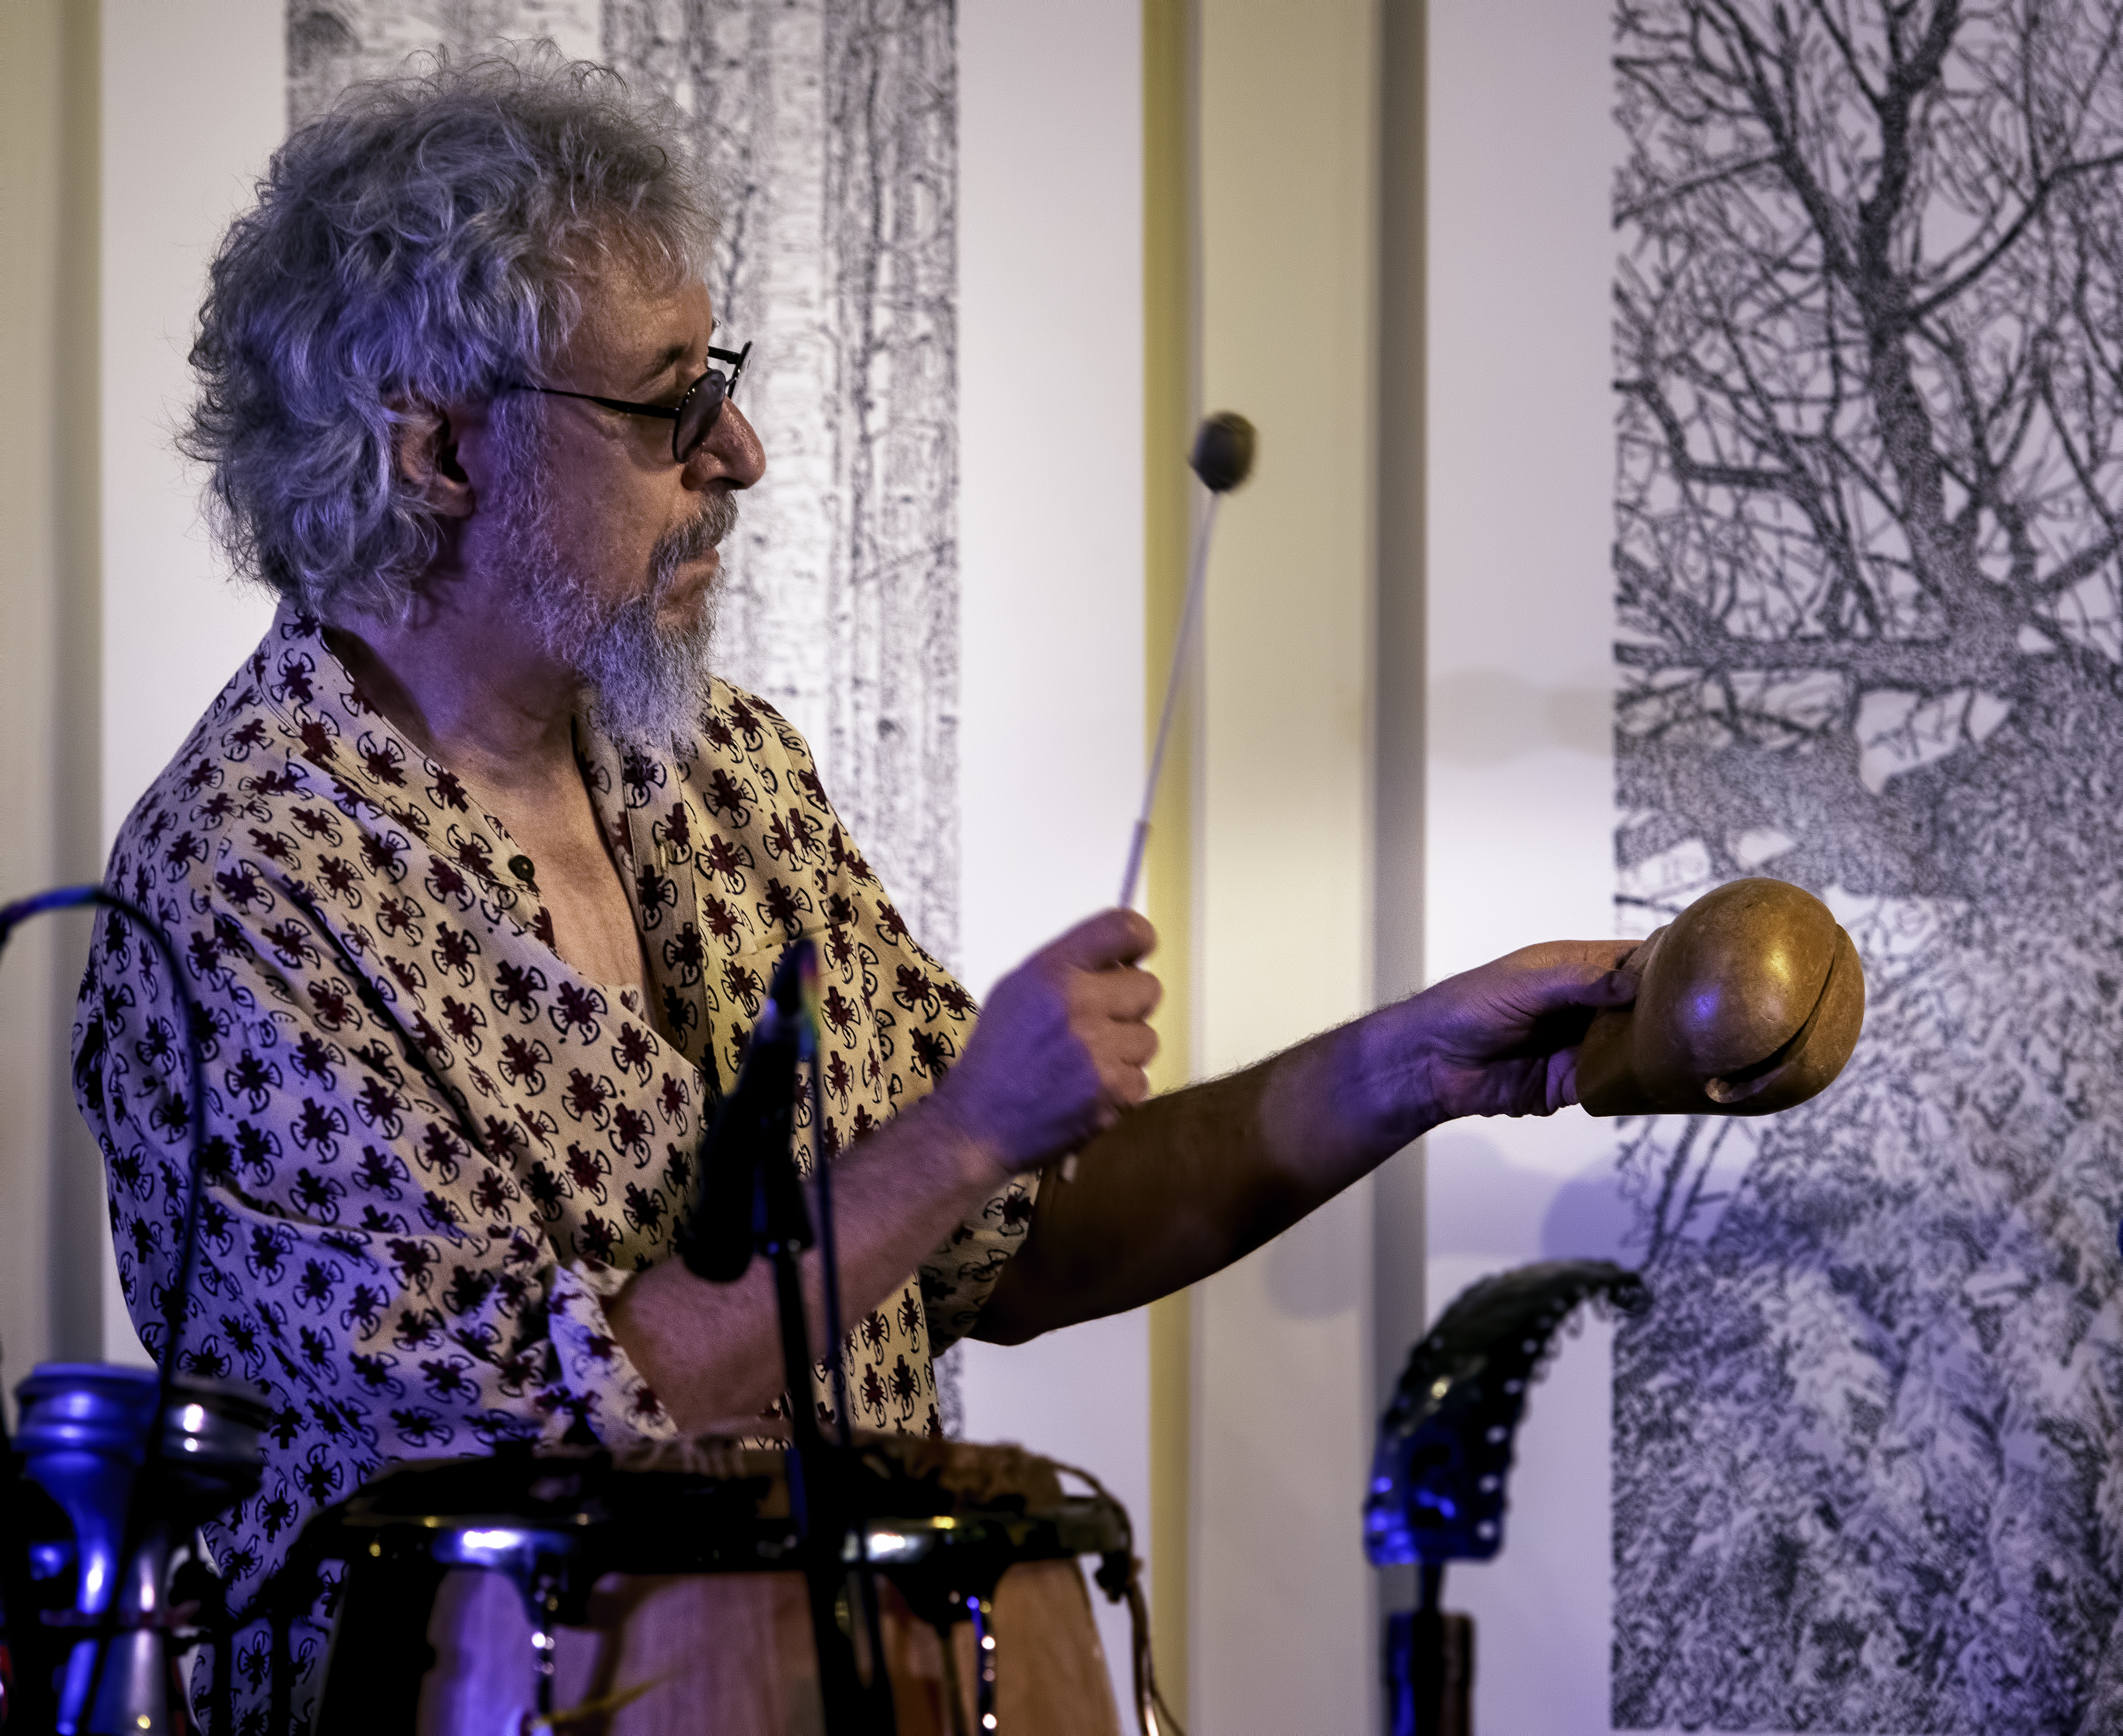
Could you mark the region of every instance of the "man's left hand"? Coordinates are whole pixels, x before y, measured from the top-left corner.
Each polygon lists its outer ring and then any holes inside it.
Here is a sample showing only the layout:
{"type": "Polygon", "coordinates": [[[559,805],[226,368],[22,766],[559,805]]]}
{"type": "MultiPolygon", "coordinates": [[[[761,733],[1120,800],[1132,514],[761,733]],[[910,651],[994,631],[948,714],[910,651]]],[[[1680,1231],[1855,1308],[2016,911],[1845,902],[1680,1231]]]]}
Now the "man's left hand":
{"type": "Polygon", "coordinates": [[[1366,1069],[1395,1108],[1429,1125],[1468,1115],[1545,1116],[1577,1102],[1576,1050],[1598,1008],[1628,1004],[1636,994],[1637,978],[1620,968],[1638,942],[1558,941],[1529,947],[1449,979],[1365,1022],[1366,1069]]]}

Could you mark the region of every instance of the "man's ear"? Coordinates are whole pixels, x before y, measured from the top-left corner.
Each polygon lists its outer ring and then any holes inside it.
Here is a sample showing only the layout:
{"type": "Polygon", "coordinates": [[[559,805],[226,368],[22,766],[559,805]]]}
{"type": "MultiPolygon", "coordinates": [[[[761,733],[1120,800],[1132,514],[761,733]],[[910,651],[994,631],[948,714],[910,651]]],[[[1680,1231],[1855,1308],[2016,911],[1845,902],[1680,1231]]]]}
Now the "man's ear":
{"type": "Polygon", "coordinates": [[[455,427],[448,412],[424,402],[399,401],[390,405],[400,419],[396,432],[396,462],[401,478],[431,508],[443,517],[470,517],[475,505],[472,484],[459,458],[455,427]]]}

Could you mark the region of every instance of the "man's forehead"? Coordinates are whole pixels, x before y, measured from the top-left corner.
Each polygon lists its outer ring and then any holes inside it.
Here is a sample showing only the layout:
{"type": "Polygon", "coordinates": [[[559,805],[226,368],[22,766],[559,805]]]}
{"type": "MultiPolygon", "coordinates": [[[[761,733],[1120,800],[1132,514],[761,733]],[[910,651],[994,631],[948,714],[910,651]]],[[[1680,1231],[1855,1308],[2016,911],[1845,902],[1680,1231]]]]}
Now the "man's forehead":
{"type": "Polygon", "coordinates": [[[562,356],[566,360],[623,368],[630,375],[652,376],[684,363],[702,361],[715,329],[713,304],[705,284],[697,274],[650,276],[634,268],[608,269],[584,278],[580,292],[580,315],[562,356]]]}

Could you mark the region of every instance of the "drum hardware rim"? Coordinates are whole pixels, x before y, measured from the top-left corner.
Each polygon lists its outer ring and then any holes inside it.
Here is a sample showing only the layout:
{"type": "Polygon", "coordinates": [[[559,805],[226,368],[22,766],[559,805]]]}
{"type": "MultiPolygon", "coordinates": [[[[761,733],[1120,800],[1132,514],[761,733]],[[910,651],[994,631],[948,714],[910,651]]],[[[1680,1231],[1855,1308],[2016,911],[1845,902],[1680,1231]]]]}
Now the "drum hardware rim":
{"type": "MultiPolygon", "coordinates": [[[[37,1364],[16,1386],[21,1423],[7,1455],[12,1474],[43,1489],[65,1515],[71,1532],[75,1588],[72,1610],[37,1609],[35,1628],[50,1634],[59,1697],[54,1710],[63,1726],[119,1716],[157,1726],[165,1717],[159,1675],[178,1643],[206,1642],[214,1652],[214,1700],[227,1675],[226,1626],[199,1621],[198,1603],[170,1606],[172,1548],[180,1538],[259,1486],[262,1474],[261,1435],[273,1413],[247,1384],[99,1363],[49,1361],[37,1364]]],[[[41,1646],[30,1666],[42,1670],[41,1646]]]]}
{"type": "Polygon", "coordinates": [[[494,1571],[511,1581],[530,1631],[540,1712],[549,1710],[559,1628],[583,1626],[588,1597],[604,1576],[871,1571],[893,1584],[914,1619],[935,1631],[951,1658],[950,1635],[960,1623],[972,1622],[977,1665],[972,1736],[995,1730],[991,1682],[999,1656],[991,1621],[996,1585],[1017,1563],[1097,1557],[1102,1589],[1112,1561],[1132,1559],[1131,1528],[1124,1509],[1108,1493],[1065,1494],[1033,1507],[1017,1495],[998,1495],[996,1505],[939,1512],[928,1503],[954,1499],[929,1472],[860,1476],[831,1529],[803,1536],[793,1514],[761,1514],[775,1487],[768,1476],[658,1470],[621,1471],[600,1453],[572,1464],[555,1455],[554,1496],[526,1489],[480,1494],[449,1472],[494,1468],[498,1455],[424,1462],[441,1474],[423,1503],[415,1461],[385,1475],[416,1472],[396,1489],[368,1489],[312,1516],[288,1565],[300,1556],[313,1575],[329,1560],[344,1561],[348,1572],[330,1649],[336,1650],[341,1620],[387,1589],[391,1563],[426,1562],[438,1571],[494,1571]],[[901,1503],[929,1510],[894,1515],[875,1509],[901,1503]],[[466,1548],[468,1533],[502,1533],[466,1548]],[[474,1498],[453,1512],[446,1503],[464,1494],[474,1498]]]}
{"type": "Polygon", "coordinates": [[[1117,1510],[1100,1498],[1065,1497],[1065,1506],[1029,1509],[1021,1514],[1003,1510],[923,1516],[912,1519],[879,1516],[866,1521],[860,1532],[852,1527],[843,1544],[841,1559],[851,1564],[860,1557],[888,1575],[896,1565],[916,1565],[927,1561],[940,1549],[973,1551],[1001,1544],[1015,1562],[1110,1555],[1118,1547],[1123,1533],[1111,1522],[1117,1510]]]}
{"type": "Polygon", "coordinates": [[[442,1529],[436,1532],[437,1546],[429,1551],[432,1558],[443,1565],[493,1570],[509,1573],[536,1570],[541,1563],[570,1557],[574,1552],[575,1537],[560,1528],[476,1525],[442,1529]]]}
{"type": "MultiPolygon", "coordinates": [[[[807,1547],[789,1523],[778,1517],[749,1537],[726,1535],[704,1544],[679,1530],[645,1556],[638,1547],[607,1543],[597,1533],[620,1523],[607,1514],[564,1515],[530,1524],[500,1514],[452,1514],[339,1515],[344,1551],[323,1547],[320,1557],[349,1561],[417,1554],[446,1565],[506,1571],[509,1561],[562,1556],[604,1573],[643,1574],[794,1571],[785,1558],[807,1547]],[[448,1539],[491,1533],[494,1540],[446,1554],[448,1539]]],[[[1011,1563],[1113,1554],[1120,1533],[1105,1503],[1086,1498],[1065,1498],[1066,1505],[1026,1510],[978,1510],[952,1515],[873,1516],[846,1530],[832,1557],[848,1567],[865,1563],[882,1571],[987,1550],[1005,1554],[1011,1563]]]]}
{"type": "Polygon", "coordinates": [[[147,1631],[176,1632],[206,1631],[198,1621],[201,1607],[196,1601],[170,1607],[143,1611],[114,1611],[95,1615],[74,1609],[49,1609],[41,1612],[39,1617],[45,1626],[68,1631],[79,1638],[92,1638],[147,1631]]]}

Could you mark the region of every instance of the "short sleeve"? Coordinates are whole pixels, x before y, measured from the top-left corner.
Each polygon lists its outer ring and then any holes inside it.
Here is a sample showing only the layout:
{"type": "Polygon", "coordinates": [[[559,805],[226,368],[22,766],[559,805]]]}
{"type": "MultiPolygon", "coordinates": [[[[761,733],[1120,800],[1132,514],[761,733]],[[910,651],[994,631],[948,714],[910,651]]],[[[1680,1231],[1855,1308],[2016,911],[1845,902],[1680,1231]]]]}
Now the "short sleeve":
{"type": "Polygon", "coordinates": [[[548,1323],[563,1387],[587,1407],[593,1431],[604,1446],[620,1450],[677,1436],[677,1427],[646,1381],[610,1331],[604,1307],[626,1284],[631,1273],[594,1261],[559,1265],[553,1274],[548,1323]]]}
{"type": "Polygon", "coordinates": [[[920,1275],[932,1353],[939,1353],[970,1333],[1008,1261],[1021,1247],[1029,1225],[1040,1178],[1035,1172],[1015,1178],[989,1199],[979,1214],[964,1223],[922,1264],[920,1275]]]}

